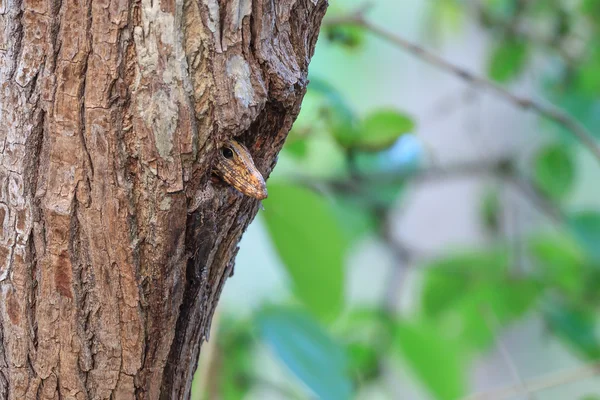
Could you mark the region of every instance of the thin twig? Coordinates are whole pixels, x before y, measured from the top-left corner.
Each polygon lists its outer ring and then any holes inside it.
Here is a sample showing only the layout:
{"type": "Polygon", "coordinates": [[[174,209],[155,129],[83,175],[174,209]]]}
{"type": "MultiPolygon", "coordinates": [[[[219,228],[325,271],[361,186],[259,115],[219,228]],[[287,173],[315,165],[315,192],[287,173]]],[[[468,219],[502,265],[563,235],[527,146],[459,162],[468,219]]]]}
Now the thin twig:
{"type": "Polygon", "coordinates": [[[393,237],[390,225],[390,209],[384,215],[380,216],[381,232],[382,238],[384,242],[390,250],[394,260],[394,264],[389,273],[384,289],[384,294],[382,307],[393,316],[397,311],[396,307],[398,303],[398,293],[401,293],[405,284],[411,258],[411,253],[405,245],[393,237]]]}
{"type": "Polygon", "coordinates": [[[330,26],[341,25],[353,25],[361,27],[407,51],[416,57],[428,63],[448,72],[469,83],[480,88],[487,89],[524,110],[530,110],[553,121],[568,130],[582,142],[593,154],[600,163],[600,145],[586,127],[565,111],[551,105],[542,104],[530,98],[517,95],[487,79],[483,78],[449,62],[436,54],[395,34],[368,21],[364,16],[364,9],[346,16],[328,19],[325,24],[330,26]]]}
{"type": "MultiPolygon", "coordinates": [[[[455,163],[450,165],[442,166],[437,166],[433,165],[425,167],[413,168],[405,168],[389,171],[381,171],[374,173],[361,173],[361,180],[365,182],[374,182],[380,184],[389,184],[400,183],[404,181],[417,182],[426,182],[450,179],[457,177],[493,177],[511,174],[511,170],[513,161],[508,158],[502,158],[494,160],[473,160],[455,163]]],[[[323,182],[335,189],[345,192],[360,192],[361,186],[351,179],[331,179],[323,182]]],[[[299,176],[296,180],[303,182],[306,180],[299,176]]]]}
{"type": "MultiPolygon", "coordinates": [[[[381,238],[391,251],[394,259],[394,264],[390,271],[386,286],[384,292],[382,308],[392,315],[396,312],[395,308],[397,301],[397,295],[402,289],[403,284],[405,280],[407,269],[411,256],[409,250],[403,245],[395,240],[392,234],[390,223],[390,207],[381,203],[375,198],[368,197],[368,207],[377,220],[380,227],[381,238]]],[[[350,183],[358,186],[369,178],[360,171],[356,163],[356,156],[354,152],[350,150],[347,153],[347,164],[350,177],[350,183]]]]}
{"type": "Polygon", "coordinates": [[[462,399],[465,400],[508,400],[525,393],[533,393],[542,391],[563,385],[580,381],[584,379],[600,375],[600,363],[596,363],[574,369],[559,372],[528,380],[524,386],[520,384],[503,387],[491,391],[474,394],[462,399]]]}
{"type": "Polygon", "coordinates": [[[527,396],[529,400],[535,400],[535,395],[527,390],[527,384],[519,372],[517,366],[512,357],[499,333],[500,323],[490,306],[486,309],[482,310],[483,316],[487,323],[489,328],[496,340],[496,345],[502,356],[505,362],[521,389],[527,396]]]}
{"type": "MultiPolygon", "coordinates": [[[[458,177],[472,177],[495,178],[510,184],[524,196],[536,209],[559,227],[565,223],[566,217],[560,208],[554,204],[542,193],[536,188],[534,183],[518,172],[514,166],[514,161],[509,158],[501,158],[496,160],[475,160],[444,166],[433,166],[421,168],[386,172],[380,172],[376,174],[361,174],[362,181],[380,184],[392,184],[404,182],[418,183],[423,182],[432,182],[450,179],[458,177]]],[[[359,195],[365,191],[355,179],[334,179],[322,181],[318,187],[313,180],[302,176],[296,176],[293,180],[322,192],[324,187],[339,193],[355,194],[359,195]]],[[[379,205],[375,199],[369,198],[365,200],[365,206],[371,207],[379,205]]]]}
{"type": "Polygon", "coordinates": [[[555,205],[528,180],[519,176],[507,176],[508,180],[522,195],[526,197],[535,208],[543,214],[547,216],[551,222],[555,223],[559,228],[565,225],[567,218],[562,211],[562,210],[555,205]]]}

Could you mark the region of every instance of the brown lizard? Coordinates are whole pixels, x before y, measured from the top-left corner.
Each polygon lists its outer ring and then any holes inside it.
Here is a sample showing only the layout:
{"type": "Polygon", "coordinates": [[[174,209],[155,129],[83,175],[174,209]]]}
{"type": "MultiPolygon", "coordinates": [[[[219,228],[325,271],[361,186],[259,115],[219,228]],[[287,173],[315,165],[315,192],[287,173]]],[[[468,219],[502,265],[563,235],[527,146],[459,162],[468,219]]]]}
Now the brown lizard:
{"type": "Polygon", "coordinates": [[[223,179],[227,183],[240,192],[251,197],[261,200],[267,198],[267,190],[265,181],[262,175],[257,169],[251,156],[247,148],[242,144],[234,140],[228,140],[219,151],[214,169],[215,174],[223,179]]]}

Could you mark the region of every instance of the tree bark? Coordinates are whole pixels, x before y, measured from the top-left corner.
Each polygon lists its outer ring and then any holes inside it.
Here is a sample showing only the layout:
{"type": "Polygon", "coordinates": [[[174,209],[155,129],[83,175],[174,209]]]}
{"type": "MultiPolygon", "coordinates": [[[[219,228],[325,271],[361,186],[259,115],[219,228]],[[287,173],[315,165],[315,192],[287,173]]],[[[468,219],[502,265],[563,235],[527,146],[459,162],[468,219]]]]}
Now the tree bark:
{"type": "Polygon", "coordinates": [[[187,399],[202,341],[208,337],[211,319],[226,278],[231,276],[239,238],[258,210],[258,202],[211,178],[211,167],[220,142],[233,136],[248,146],[260,171],[267,177],[300,107],[307,83],[307,70],[327,3],[323,0],[0,0],[0,341],[0,399],[187,399]]]}

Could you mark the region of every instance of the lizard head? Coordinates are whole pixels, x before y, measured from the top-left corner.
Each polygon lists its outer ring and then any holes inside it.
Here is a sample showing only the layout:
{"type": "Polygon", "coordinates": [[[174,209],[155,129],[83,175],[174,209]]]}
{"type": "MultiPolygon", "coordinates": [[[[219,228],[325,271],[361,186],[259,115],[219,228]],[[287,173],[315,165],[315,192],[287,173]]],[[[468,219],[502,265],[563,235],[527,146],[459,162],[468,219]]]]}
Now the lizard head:
{"type": "Polygon", "coordinates": [[[214,169],[215,173],[227,183],[242,193],[251,197],[261,200],[267,197],[267,193],[266,184],[262,174],[258,171],[248,150],[244,145],[234,140],[227,140],[219,150],[216,163],[214,169]]]}

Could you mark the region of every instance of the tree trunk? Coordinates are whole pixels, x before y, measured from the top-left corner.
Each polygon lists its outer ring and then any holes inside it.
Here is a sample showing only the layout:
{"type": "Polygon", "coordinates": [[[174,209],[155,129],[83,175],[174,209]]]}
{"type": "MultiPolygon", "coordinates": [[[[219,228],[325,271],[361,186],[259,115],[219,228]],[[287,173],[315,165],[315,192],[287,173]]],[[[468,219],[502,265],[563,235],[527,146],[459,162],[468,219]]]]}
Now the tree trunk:
{"type": "Polygon", "coordinates": [[[231,275],[239,238],[257,212],[260,203],[211,178],[211,167],[220,142],[233,136],[248,146],[260,171],[267,177],[299,109],[307,82],[307,70],[327,0],[0,0],[0,323],[0,399],[187,399],[202,341],[208,337],[211,319],[226,278],[231,275]]]}

